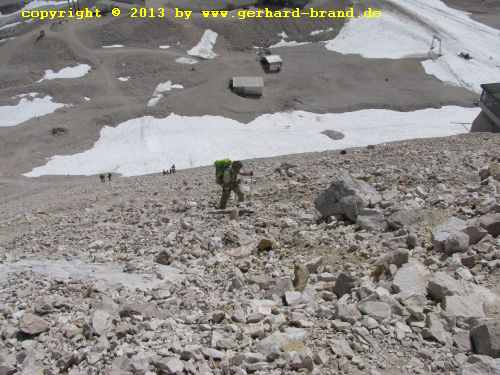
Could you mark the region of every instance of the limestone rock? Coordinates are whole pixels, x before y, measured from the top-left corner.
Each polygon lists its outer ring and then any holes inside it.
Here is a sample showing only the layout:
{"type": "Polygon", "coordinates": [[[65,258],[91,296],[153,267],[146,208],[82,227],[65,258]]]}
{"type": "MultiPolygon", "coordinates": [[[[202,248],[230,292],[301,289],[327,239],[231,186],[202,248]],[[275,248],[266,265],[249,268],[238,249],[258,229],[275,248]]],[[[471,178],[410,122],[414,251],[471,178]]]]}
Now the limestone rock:
{"type": "Polygon", "coordinates": [[[355,283],[355,279],[349,274],[343,272],[339,274],[335,283],[334,292],[337,296],[339,298],[346,294],[349,294],[354,287],[355,283]]]}
{"type": "Polygon", "coordinates": [[[29,313],[25,313],[22,317],[19,323],[19,328],[22,333],[29,335],[37,335],[42,333],[48,331],[50,327],[47,321],[33,314],[29,313]]]}
{"type": "Polygon", "coordinates": [[[358,304],[358,308],[362,313],[367,315],[377,320],[378,321],[382,321],[391,317],[391,306],[387,303],[375,301],[366,301],[358,304]]]}
{"type": "Polygon", "coordinates": [[[430,279],[428,285],[428,291],[431,298],[438,302],[444,301],[445,297],[463,293],[463,288],[460,282],[452,277],[448,273],[442,272],[436,272],[430,279]]]}
{"type": "Polygon", "coordinates": [[[387,223],[383,214],[383,213],[378,210],[374,209],[369,209],[365,208],[360,211],[358,217],[357,215],[356,223],[360,228],[369,231],[380,232],[384,232],[387,228],[387,223]]]}
{"type": "Polygon", "coordinates": [[[295,264],[294,270],[294,274],[293,285],[296,291],[303,292],[307,285],[307,283],[309,279],[309,272],[306,266],[299,264],[295,264]]]}
{"type": "Polygon", "coordinates": [[[430,277],[430,273],[423,264],[416,262],[411,262],[403,265],[395,274],[392,286],[396,293],[398,293],[403,296],[420,295],[426,295],[428,281],[430,277]]]}
{"type": "Polygon", "coordinates": [[[498,358],[500,357],[500,320],[487,320],[474,327],[470,332],[473,345],[474,353],[480,354],[487,355],[491,357],[498,358]]]}
{"type": "Polygon", "coordinates": [[[497,214],[493,214],[482,216],[479,221],[479,222],[482,228],[483,228],[491,235],[495,237],[499,236],[500,234],[500,213],[495,213],[497,214]]]}
{"type": "Polygon", "coordinates": [[[373,187],[364,181],[355,179],[347,173],[343,172],[338,175],[332,183],[329,188],[322,192],[315,201],[315,208],[325,217],[338,215],[342,215],[355,222],[358,215],[363,208],[372,206],[381,201],[381,196],[373,187]]]}
{"type": "Polygon", "coordinates": [[[436,251],[441,251],[445,250],[445,244],[452,234],[463,231],[467,227],[467,223],[463,220],[456,217],[451,217],[447,222],[443,224],[436,227],[432,232],[432,236],[433,246],[436,251]]]}

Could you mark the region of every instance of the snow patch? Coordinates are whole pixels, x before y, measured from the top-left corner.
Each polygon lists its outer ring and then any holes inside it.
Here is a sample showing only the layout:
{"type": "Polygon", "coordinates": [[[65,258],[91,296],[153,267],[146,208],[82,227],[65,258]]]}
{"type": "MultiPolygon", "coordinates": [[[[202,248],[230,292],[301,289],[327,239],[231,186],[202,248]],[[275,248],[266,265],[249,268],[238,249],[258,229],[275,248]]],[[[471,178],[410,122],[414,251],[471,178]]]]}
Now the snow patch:
{"type": "Polygon", "coordinates": [[[160,45],[159,48],[162,49],[168,49],[171,47],[168,45],[160,45]]]}
{"type": "Polygon", "coordinates": [[[45,76],[37,82],[42,82],[43,80],[64,79],[69,79],[80,78],[86,75],[91,69],[90,65],[86,64],[80,64],[73,67],[68,67],[64,68],[57,72],[49,69],[45,71],[45,76]]]}
{"type": "Polygon", "coordinates": [[[16,26],[21,24],[21,22],[13,22],[15,23],[5,25],[1,27],[0,26],[0,31],[5,29],[12,28],[16,26]]]}
{"type": "Polygon", "coordinates": [[[118,77],[117,79],[122,82],[127,82],[130,78],[130,76],[126,76],[128,77],[118,77]]]}
{"type": "Polygon", "coordinates": [[[34,118],[43,116],[52,113],[59,108],[64,107],[66,104],[57,103],[53,102],[51,96],[46,96],[39,98],[36,93],[32,93],[28,94],[23,94],[16,96],[20,98],[18,104],[11,106],[0,106],[0,127],[10,127],[15,126],[34,118]]]}
{"type": "Polygon", "coordinates": [[[359,18],[350,20],[342,29],[338,36],[324,45],[327,49],[345,54],[359,54],[367,58],[382,58],[397,59],[407,57],[423,57],[427,59],[422,64],[426,72],[443,81],[481,93],[480,83],[496,82],[500,76],[500,31],[473,20],[468,13],[450,8],[440,0],[385,0],[394,7],[384,10],[381,18],[375,19],[359,18]],[[442,40],[442,56],[434,60],[429,57],[430,47],[434,34],[442,40]],[[462,52],[470,53],[472,60],[466,60],[457,55],[462,52]]]}
{"type": "Polygon", "coordinates": [[[184,87],[180,84],[173,84],[169,79],[169,81],[162,83],[158,84],[153,93],[153,94],[152,98],[148,101],[147,106],[150,107],[155,106],[163,96],[163,94],[162,93],[170,91],[173,89],[183,89],[184,87]]]}
{"type": "Polygon", "coordinates": [[[192,58],[186,57],[180,57],[175,60],[177,63],[184,64],[194,64],[198,63],[198,60],[192,58]]]}
{"type": "Polygon", "coordinates": [[[217,38],[218,34],[210,29],[206,29],[198,44],[188,51],[187,52],[188,55],[199,57],[205,59],[213,59],[218,55],[213,51],[217,38]]]}
{"type": "Polygon", "coordinates": [[[213,161],[221,158],[244,159],[347,148],[407,139],[446,136],[469,132],[469,127],[458,124],[473,121],[481,109],[449,106],[438,109],[427,109],[411,112],[403,112],[375,109],[336,114],[319,114],[301,111],[275,113],[262,115],[247,124],[219,116],[181,116],[172,114],[165,118],[143,117],[129,120],[115,127],[104,127],[101,131],[100,138],[90,150],[74,155],[52,157],[46,165],[34,169],[25,176],[32,177],[47,175],[94,175],[108,170],[128,176],[156,173],[172,163],[181,168],[211,165],[213,161]],[[323,134],[326,129],[343,133],[345,137],[339,140],[333,140],[323,134]]]}
{"type": "Polygon", "coordinates": [[[107,49],[112,48],[122,48],[125,46],[120,44],[116,44],[114,45],[105,45],[101,47],[107,49]]]}
{"type": "Polygon", "coordinates": [[[319,30],[315,30],[311,32],[310,31],[310,35],[313,36],[321,34],[327,32],[333,31],[333,28],[330,27],[330,28],[319,30]]]}
{"type": "Polygon", "coordinates": [[[303,45],[307,44],[311,44],[308,42],[286,41],[285,39],[288,39],[288,35],[283,31],[277,35],[281,37],[281,41],[270,46],[268,47],[271,48],[290,47],[294,47],[303,45]]]}

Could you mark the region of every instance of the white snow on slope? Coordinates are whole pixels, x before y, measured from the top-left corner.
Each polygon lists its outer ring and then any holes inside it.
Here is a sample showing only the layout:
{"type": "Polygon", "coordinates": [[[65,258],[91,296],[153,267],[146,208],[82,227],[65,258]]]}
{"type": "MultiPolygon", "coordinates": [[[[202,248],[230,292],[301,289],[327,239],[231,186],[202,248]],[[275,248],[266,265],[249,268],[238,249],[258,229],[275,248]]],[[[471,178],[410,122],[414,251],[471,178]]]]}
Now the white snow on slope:
{"type": "Polygon", "coordinates": [[[128,76],[124,77],[118,77],[117,79],[122,82],[126,82],[129,81],[130,77],[131,76],[128,76]]]}
{"type": "Polygon", "coordinates": [[[188,55],[199,57],[205,59],[213,59],[218,55],[213,51],[217,38],[218,34],[210,29],[206,29],[199,42],[199,43],[188,51],[187,52],[188,55]]]}
{"type": "Polygon", "coordinates": [[[43,116],[52,113],[57,109],[65,106],[64,104],[52,102],[52,96],[46,96],[42,98],[35,97],[35,93],[28,94],[17,96],[21,98],[17,105],[9,106],[0,106],[0,127],[10,127],[18,125],[33,118],[43,116]]]}
{"type": "Polygon", "coordinates": [[[22,23],[20,22],[13,22],[15,23],[8,24],[1,27],[0,26],[0,30],[4,30],[10,28],[12,28],[22,23]]]}
{"type": "Polygon", "coordinates": [[[127,121],[116,127],[103,127],[100,137],[92,149],[75,155],[52,157],[46,165],[34,169],[25,175],[29,177],[64,174],[89,175],[110,171],[128,176],[156,173],[174,162],[179,169],[213,164],[214,160],[228,157],[232,159],[243,159],[346,148],[406,139],[446,136],[468,132],[469,128],[454,122],[471,122],[478,114],[480,109],[449,106],[438,109],[428,109],[411,112],[404,112],[376,109],[337,114],[321,114],[299,111],[261,115],[247,125],[221,116],[181,116],[172,114],[165,118],[143,117],[127,121]],[[345,138],[335,141],[320,133],[327,129],[343,132],[345,138]]]}
{"type": "Polygon", "coordinates": [[[116,44],[114,45],[105,45],[101,47],[105,49],[114,48],[122,48],[125,46],[120,44],[116,44]]]}
{"type": "Polygon", "coordinates": [[[435,76],[440,80],[481,93],[480,84],[499,81],[500,73],[500,31],[487,26],[471,19],[468,13],[453,9],[447,6],[440,0],[384,0],[388,5],[397,6],[402,12],[396,11],[395,8],[383,9],[382,17],[377,19],[359,18],[350,20],[343,28],[337,37],[325,45],[327,49],[346,54],[359,54],[368,58],[384,58],[397,59],[405,57],[419,56],[427,58],[433,35],[436,35],[442,39],[443,56],[435,60],[428,59],[422,63],[427,73],[435,76]],[[457,56],[461,52],[467,52],[472,56],[473,60],[466,60],[457,56]]]}
{"type": "Polygon", "coordinates": [[[163,96],[163,94],[162,93],[170,91],[173,89],[180,89],[185,88],[180,84],[173,84],[169,79],[169,81],[162,83],[158,84],[153,93],[153,94],[152,98],[148,101],[147,106],[150,107],[155,106],[163,96]]]}
{"type": "Polygon", "coordinates": [[[198,60],[188,57],[180,57],[175,60],[177,63],[184,64],[192,65],[193,64],[197,64],[198,62],[198,60]]]}
{"type": "Polygon", "coordinates": [[[68,67],[64,68],[57,72],[55,72],[52,70],[46,70],[44,75],[42,79],[37,82],[40,82],[44,80],[63,79],[69,79],[80,78],[86,75],[91,69],[90,65],[84,64],[80,64],[73,67],[68,67]]]}
{"type": "Polygon", "coordinates": [[[269,46],[269,48],[292,47],[301,46],[301,45],[310,44],[310,42],[306,42],[288,41],[284,39],[288,39],[288,35],[284,31],[278,34],[281,38],[282,39],[278,42],[274,44],[269,46]]]}
{"type": "Polygon", "coordinates": [[[161,45],[160,44],[159,49],[169,49],[170,47],[170,45],[161,45]]]}

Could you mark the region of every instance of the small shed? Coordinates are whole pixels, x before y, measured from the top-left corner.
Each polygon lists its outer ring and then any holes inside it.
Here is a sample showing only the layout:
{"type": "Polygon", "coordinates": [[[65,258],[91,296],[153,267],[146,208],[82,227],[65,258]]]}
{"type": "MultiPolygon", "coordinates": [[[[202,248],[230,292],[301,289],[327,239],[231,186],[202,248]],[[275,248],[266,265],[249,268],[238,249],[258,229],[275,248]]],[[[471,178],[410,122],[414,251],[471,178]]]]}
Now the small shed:
{"type": "Polygon", "coordinates": [[[263,66],[266,72],[271,73],[280,71],[282,67],[282,62],[283,64],[282,58],[278,55],[273,54],[275,55],[266,55],[261,58],[261,63],[263,66]]]}
{"type": "Polygon", "coordinates": [[[263,78],[259,76],[236,76],[231,79],[230,83],[230,87],[232,91],[242,96],[253,96],[258,97],[262,96],[263,92],[264,84],[263,78]]]}
{"type": "Polygon", "coordinates": [[[488,84],[482,84],[481,87],[483,90],[482,94],[480,98],[480,107],[495,125],[500,128],[500,83],[492,83],[488,84]]]}

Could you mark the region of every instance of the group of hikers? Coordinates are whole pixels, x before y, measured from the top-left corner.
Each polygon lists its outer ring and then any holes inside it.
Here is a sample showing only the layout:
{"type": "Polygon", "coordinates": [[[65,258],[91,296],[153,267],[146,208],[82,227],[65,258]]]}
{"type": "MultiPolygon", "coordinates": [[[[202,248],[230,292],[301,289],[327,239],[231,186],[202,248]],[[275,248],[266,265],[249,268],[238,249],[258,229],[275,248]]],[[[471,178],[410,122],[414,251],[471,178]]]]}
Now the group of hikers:
{"type": "Polygon", "coordinates": [[[112,177],[112,173],[108,173],[106,174],[100,174],[99,177],[101,182],[104,183],[105,183],[106,179],[107,176],[108,181],[111,182],[112,177]]]}
{"type": "Polygon", "coordinates": [[[162,175],[164,176],[170,174],[175,174],[176,172],[176,168],[174,163],[169,170],[162,170],[162,175]]]}
{"type": "MultiPolygon", "coordinates": [[[[225,209],[232,192],[234,192],[237,198],[239,203],[243,202],[245,198],[241,188],[241,180],[237,177],[242,176],[254,176],[253,171],[242,171],[243,165],[242,161],[232,161],[229,159],[221,159],[223,160],[218,160],[214,163],[216,175],[216,183],[222,187],[222,193],[218,208],[221,209],[225,209]]],[[[100,180],[103,184],[107,178],[110,183],[112,178],[112,173],[103,174],[105,173],[99,175],[100,180]]],[[[175,174],[177,170],[174,163],[169,170],[163,170],[161,175],[175,174]]]]}

